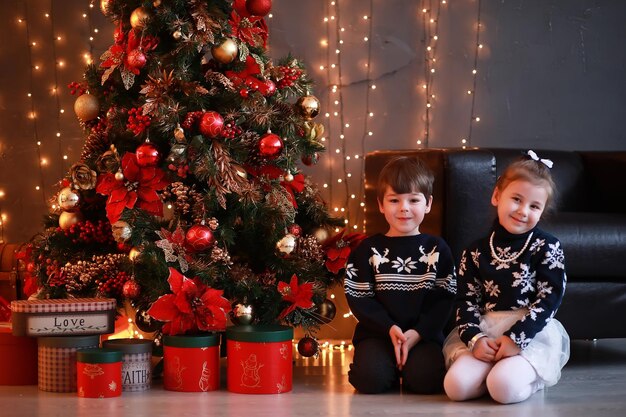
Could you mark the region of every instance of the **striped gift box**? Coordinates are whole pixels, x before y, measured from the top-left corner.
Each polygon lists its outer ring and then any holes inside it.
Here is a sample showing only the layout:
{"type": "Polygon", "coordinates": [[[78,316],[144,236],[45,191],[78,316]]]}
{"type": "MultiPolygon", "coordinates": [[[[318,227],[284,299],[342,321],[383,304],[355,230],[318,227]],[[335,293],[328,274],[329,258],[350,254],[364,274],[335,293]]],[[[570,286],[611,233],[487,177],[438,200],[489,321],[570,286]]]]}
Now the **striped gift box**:
{"type": "Polygon", "coordinates": [[[100,337],[96,335],[88,336],[64,336],[42,337],[38,338],[38,388],[43,391],[58,392],[75,392],[77,388],[76,360],[77,352],[82,349],[93,348],[99,347],[99,341],[100,337]]]}

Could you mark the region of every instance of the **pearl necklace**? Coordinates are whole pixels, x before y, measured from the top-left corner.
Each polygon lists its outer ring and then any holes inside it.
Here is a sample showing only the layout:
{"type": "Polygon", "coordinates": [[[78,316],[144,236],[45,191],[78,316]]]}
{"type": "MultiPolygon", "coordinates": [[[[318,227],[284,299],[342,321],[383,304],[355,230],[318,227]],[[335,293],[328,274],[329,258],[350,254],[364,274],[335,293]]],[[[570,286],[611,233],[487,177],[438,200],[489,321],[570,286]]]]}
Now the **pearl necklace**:
{"type": "Polygon", "coordinates": [[[520,251],[506,259],[503,259],[497,256],[493,245],[493,241],[495,230],[491,235],[489,240],[489,244],[491,252],[492,257],[496,260],[501,263],[507,263],[512,262],[519,258],[522,254],[527,248],[530,242],[534,232],[530,233],[524,245],[520,251]]]}

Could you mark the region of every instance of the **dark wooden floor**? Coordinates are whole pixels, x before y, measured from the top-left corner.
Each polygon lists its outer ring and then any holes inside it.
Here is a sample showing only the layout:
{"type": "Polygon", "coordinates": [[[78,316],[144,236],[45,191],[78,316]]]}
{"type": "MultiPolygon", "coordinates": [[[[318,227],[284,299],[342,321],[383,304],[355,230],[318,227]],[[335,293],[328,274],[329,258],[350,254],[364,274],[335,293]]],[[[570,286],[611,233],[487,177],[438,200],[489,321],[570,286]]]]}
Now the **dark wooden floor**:
{"type": "Polygon", "coordinates": [[[228,393],[223,387],[220,391],[206,393],[180,393],[164,391],[158,383],[146,393],[124,393],[121,397],[110,399],[80,399],[74,394],[57,394],[38,391],[36,386],[18,387],[0,387],[0,417],[25,416],[74,416],[97,417],[126,416],[130,417],[185,416],[288,417],[303,416],[379,416],[422,415],[536,417],[562,416],[583,417],[626,416],[626,338],[597,341],[573,341],[572,355],[559,384],[536,394],[525,402],[511,405],[499,405],[487,398],[461,403],[450,402],[444,395],[421,396],[397,392],[380,395],[363,395],[356,393],[347,382],[346,372],[351,359],[351,350],[324,350],[318,359],[297,358],[294,370],[294,387],[292,392],[278,395],[249,395],[228,393]]]}

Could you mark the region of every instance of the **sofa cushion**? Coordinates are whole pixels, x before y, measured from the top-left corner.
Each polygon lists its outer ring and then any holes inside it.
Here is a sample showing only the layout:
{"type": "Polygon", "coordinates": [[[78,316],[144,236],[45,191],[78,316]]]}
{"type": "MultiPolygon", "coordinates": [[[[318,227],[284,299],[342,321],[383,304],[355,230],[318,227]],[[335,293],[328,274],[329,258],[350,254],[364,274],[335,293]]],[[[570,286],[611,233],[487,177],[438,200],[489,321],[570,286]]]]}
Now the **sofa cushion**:
{"type": "Polygon", "coordinates": [[[626,255],[626,214],[612,213],[560,212],[540,223],[540,227],[557,237],[561,241],[565,256],[566,271],[569,280],[574,281],[580,280],[598,282],[612,278],[624,278],[624,259],[626,255]]]}

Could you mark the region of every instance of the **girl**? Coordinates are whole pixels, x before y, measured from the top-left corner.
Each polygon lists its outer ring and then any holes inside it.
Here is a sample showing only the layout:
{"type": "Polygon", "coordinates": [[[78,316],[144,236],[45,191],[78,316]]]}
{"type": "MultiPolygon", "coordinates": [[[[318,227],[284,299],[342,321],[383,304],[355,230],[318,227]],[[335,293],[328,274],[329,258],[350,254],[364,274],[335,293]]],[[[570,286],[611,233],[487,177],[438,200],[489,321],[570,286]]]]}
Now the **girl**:
{"type": "Polygon", "coordinates": [[[445,340],[444,353],[449,369],[444,380],[444,389],[450,399],[460,401],[476,398],[488,392],[493,399],[501,403],[513,403],[522,401],[545,386],[555,385],[560,377],[560,371],[569,358],[569,338],[564,328],[554,317],[563,297],[566,281],[563,252],[559,240],[536,227],[542,214],[553,206],[555,186],[550,173],[552,162],[538,158],[534,152],[528,151],[529,157],[512,163],[497,181],[491,201],[497,210],[497,219],[489,235],[477,241],[463,252],[458,273],[458,288],[456,302],[456,327],[445,340]]]}

